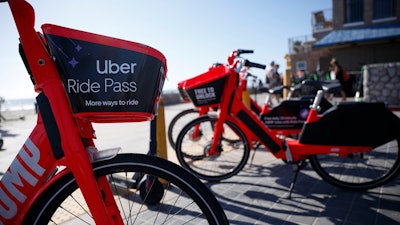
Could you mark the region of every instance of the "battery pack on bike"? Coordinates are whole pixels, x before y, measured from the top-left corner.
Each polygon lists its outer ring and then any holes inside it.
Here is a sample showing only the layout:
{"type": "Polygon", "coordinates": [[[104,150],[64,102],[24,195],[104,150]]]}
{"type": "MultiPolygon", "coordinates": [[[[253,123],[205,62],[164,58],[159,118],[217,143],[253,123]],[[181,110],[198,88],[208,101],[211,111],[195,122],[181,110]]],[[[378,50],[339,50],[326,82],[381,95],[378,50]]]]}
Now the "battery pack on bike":
{"type": "Polygon", "coordinates": [[[46,42],[55,61],[74,113],[75,117],[95,122],[133,122],[149,120],[153,118],[156,106],[160,96],[167,70],[165,56],[155,49],[142,44],[67,28],[49,24],[44,24],[42,28],[46,42]]]}

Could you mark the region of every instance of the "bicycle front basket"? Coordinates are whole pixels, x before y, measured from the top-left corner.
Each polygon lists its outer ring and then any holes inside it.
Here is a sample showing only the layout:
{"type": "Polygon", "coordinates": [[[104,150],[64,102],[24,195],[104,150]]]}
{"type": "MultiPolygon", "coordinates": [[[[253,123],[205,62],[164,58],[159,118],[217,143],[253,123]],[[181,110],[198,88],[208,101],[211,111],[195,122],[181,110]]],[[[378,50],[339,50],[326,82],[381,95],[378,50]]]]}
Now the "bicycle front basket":
{"type": "Polygon", "coordinates": [[[224,65],[222,65],[212,68],[207,72],[187,80],[184,83],[183,88],[187,93],[191,100],[195,106],[202,106],[209,105],[211,106],[220,103],[222,94],[224,89],[227,78],[228,78],[229,72],[228,66],[224,65]]]}
{"type": "Polygon", "coordinates": [[[93,122],[114,122],[145,121],[153,118],[155,107],[159,99],[167,71],[165,58],[163,54],[152,48],[142,44],[67,28],[49,24],[44,24],[42,28],[46,42],[55,61],[75,116],[87,119],[93,122]]]}

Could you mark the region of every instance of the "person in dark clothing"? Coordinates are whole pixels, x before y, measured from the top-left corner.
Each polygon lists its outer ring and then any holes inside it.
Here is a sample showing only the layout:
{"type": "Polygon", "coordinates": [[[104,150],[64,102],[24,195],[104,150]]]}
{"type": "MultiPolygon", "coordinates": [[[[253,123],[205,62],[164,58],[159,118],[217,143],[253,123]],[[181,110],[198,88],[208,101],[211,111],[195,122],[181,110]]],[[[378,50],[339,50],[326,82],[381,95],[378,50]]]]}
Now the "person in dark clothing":
{"type": "Polygon", "coordinates": [[[340,83],[342,87],[341,95],[342,95],[343,100],[347,100],[346,99],[347,96],[351,95],[351,85],[349,81],[350,81],[350,76],[347,72],[339,63],[336,59],[337,58],[333,58],[330,63],[330,65],[332,69],[332,71],[335,77],[335,79],[339,80],[340,83]]]}

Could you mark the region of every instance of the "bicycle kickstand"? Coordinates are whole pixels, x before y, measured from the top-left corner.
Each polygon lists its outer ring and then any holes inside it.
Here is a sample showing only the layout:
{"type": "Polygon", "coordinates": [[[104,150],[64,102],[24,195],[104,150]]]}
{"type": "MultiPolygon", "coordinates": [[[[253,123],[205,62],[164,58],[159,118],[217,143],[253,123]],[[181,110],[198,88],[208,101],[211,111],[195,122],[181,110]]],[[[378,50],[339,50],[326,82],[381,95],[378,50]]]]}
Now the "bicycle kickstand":
{"type": "Polygon", "coordinates": [[[293,180],[289,189],[289,193],[288,198],[289,200],[291,197],[291,195],[294,189],[295,184],[297,179],[298,174],[302,168],[304,168],[307,164],[305,160],[302,160],[298,162],[294,162],[289,147],[286,142],[286,139],[283,139],[282,142],[282,146],[285,152],[287,160],[287,162],[293,165],[294,172],[295,172],[293,180]]]}
{"type": "Polygon", "coordinates": [[[250,161],[250,167],[254,166],[253,165],[253,162],[256,152],[260,145],[260,143],[258,142],[254,143],[253,144],[253,151],[250,161]]]}
{"type": "Polygon", "coordinates": [[[303,169],[307,164],[308,163],[304,160],[301,160],[301,161],[295,164],[293,164],[293,168],[294,172],[295,172],[294,177],[289,189],[288,199],[291,199],[291,195],[293,192],[298,175],[301,169],[303,169]]]}

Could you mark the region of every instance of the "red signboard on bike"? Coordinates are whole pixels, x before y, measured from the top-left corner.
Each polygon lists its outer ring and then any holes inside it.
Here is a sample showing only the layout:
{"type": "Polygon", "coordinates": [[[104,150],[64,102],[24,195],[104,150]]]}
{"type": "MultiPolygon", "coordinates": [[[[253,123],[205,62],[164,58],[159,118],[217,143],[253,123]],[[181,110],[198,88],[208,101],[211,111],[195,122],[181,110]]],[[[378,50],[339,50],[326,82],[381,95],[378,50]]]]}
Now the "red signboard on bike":
{"type": "Polygon", "coordinates": [[[158,51],[146,45],[67,28],[54,25],[47,24],[42,26],[43,32],[51,53],[54,58],[73,110],[76,116],[85,118],[95,122],[130,121],[138,121],[152,119],[155,107],[162,89],[167,70],[165,57],[158,51]]]}

